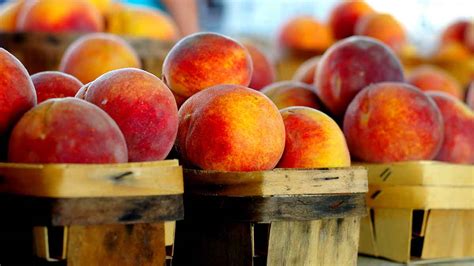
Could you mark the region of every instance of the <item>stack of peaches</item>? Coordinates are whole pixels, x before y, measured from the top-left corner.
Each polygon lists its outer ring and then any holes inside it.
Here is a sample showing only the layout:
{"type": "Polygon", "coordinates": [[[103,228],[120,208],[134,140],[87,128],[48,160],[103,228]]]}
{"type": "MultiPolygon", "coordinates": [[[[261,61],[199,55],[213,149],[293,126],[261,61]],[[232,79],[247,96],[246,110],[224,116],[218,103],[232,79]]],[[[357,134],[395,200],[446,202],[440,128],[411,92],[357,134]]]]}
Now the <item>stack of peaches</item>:
{"type": "Polygon", "coordinates": [[[158,10],[145,7],[129,5],[109,0],[75,0],[71,1],[57,0],[10,0],[0,6],[0,32],[43,32],[54,33],[77,32],[104,32],[135,37],[139,37],[165,41],[176,41],[179,37],[179,31],[173,20],[166,14],[158,10]]]}
{"type": "Polygon", "coordinates": [[[79,38],[65,51],[58,71],[41,72],[31,76],[17,59],[5,50],[0,49],[0,127],[1,151],[8,161],[22,163],[113,163],[160,160],[176,155],[186,166],[211,170],[234,171],[253,171],[280,168],[350,167],[351,159],[370,162],[386,162],[435,159],[455,163],[474,164],[474,101],[474,86],[468,96],[470,107],[463,103],[464,94],[443,75],[428,75],[422,71],[405,78],[401,64],[393,48],[372,37],[358,36],[343,38],[327,49],[315,67],[298,71],[299,81],[275,82],[275,72],[271,60],[256,46],[250,43],[242,44],[231,38],[213,33],[199,33],[187,36],[176,43],[165,58],[161,78],[142,70],[134,50],[118,36],[102,33],[93,33],[79,38]],[[169,154],[175,146],[176,154],[169,154]]]}

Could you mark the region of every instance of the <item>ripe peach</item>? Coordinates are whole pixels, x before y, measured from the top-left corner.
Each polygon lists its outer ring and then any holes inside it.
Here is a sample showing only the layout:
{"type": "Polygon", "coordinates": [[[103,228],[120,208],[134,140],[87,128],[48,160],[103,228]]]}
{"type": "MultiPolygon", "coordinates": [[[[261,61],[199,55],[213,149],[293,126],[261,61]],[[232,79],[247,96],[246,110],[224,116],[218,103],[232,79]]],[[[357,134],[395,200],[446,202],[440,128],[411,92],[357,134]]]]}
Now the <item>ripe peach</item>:
{"type": "Polygon", "coordinates": [[[163,79],[172,91],[181,96],[188,97],[200,91],[212,86],[222,84],[231,84],[249,86],[252,75],[252,60],[248,52],[241,44],[234,40],[225,36],[213,33],[197,33],[188,36],[177,43],[166,56],[163,66],[163,79]]]}
{"type": "Polygon", "coordinates": [[[165,41],[176,41],[179,36],[179,30],[170,16],[158,10],[144,7],[129,6],[123,5],[119,5],[110,11],[107,16],[107,31],[111,33],[139,37],[150,38],[165,41]]]}
{"type": "Polygon", "coordinates": [[[43,72],[40,72],[33,75],[31,77],[33,83],[36,91],[38,104],[48,99],[53,98],[74,97],[78,91],[83,85],[78,79],[68,74],[63,73],[58,71],[47,71],[43,72]]]}
{"type": "Polygon", "coordinates": [[[175,101],[171,92],[165,84],[158,78],[152,74],[139,69],[127,68],[109,72],[103,75],[91,83],[85,95],[86,100],[98,106],[105,111],[115,120],[125,136],[129,153],[129,162],[144,161],[161,160],[165,158],[170,151],[175,141],[178,127],[178,113],[175,101]]]}
{"type": "Polygon", "coordinates": [[[43,0],[39,1],[26,1],[18,16],[17,25],[17,31],[36,32],[52,32],[56,33],[61,32],[97,32],[103,30],[103,19],[98,10],[88,2],[83,0],[66,1],[62,0],[43,0]]]}
{"type": "Polygon", "coordinates": [[[474,53],[474,23],[470,23],[467,28],[465,34],[464,42],[465,46],[469,49],[471,53],[474,53]]]}
{"type": "Polygon", "coordinates": [[[284,153],[277,167],[284,168],[308,168],[349,167],[351,163],[350,155],[343,133],[335,121],[325,114],[317,110],[306,107],[289,107],[280,111],[282,115],[285,126],[286,136],[286,141],[284,153]]]}
{"type": "Polygon", "coordinates": [[[453,163],[457,163],[474,164],[474,111],[468,108],[463,102],[444,92],[427,92],[426,94],[434,100],[440,111],[444,122],[444,140],[440,150],[435,159],[453,163]]]}
{"type": "Polygon", "coordinates": [[[466,35],[466,33],[470,23],[468,20],[464,20],[462,19],[453,22],[446,27],[441,34],[441,42],[443,43],[456,42],[460,43],[464,43],[466,35]]]}
{"type": "Polygon", "coordinates": [[[429,160],[434,158],[440,149],[443,139],[443,121],[439,110],[431,99],[418,89],[409,84],[398,82],[384,82],[368,86],[357,95],[348,107],[344,120],[344,132],[352,155],[364,161],[380,163],[411,160],[429,160]]]}
{"type": "Polygon", "coordinates": [[[307,84],[301,82],[295,81],[281,81],[269,85],[262,89],[262,93],[263,93],[271,99],[279,109],[294,106],[304,106],[313,108],[317,109],[321,109],[320,101],[318,97],[315,93],[313,87],[307,84]]]}
{"type": "Polygon", "coordinates": [[[264,87],[271,83],[275,81],[276,77],[276,71],[275,67],[268,56],[258,47],[250,43],[244,43],[244,46],[248,51],[251,57],[253,66],[253,71],[251,81],[249,87],[253,89],[260,90],[264,87]]]}
{"type": "Polygon", "coordinates": [[[315,80],[315,84],[318,95],[322,101],[337,118],[343,115],[348,105],[358,92],[368,85],[375,83],[386,81],[404,81],[402,66],[399,61],[391,49],[379,41],[369,37],[355,36],[340,41],[327,50],[319,62],[318,69],[315,80]]]}
{"type": "Polygon", "coordinates": [[[79,89],[74,97],[77,98],[85,100],[85,96],[89,87],[92,82],[90,82],[84,85],[79,89]]]}
{"type": "Polygon", "coordinates": [[[364,16],[360,18],[356,24],[355,29],[355,35],[361,35],[368,36],[379,40],[386,44],[390,47],[396,52],[400,52],[404,45],[406,45],[407,40],[405,31],[402,25],[394,17],[389,14],[377,13],[373,13],[364,16]]]}
{"type": "Polygon", "coordinates": [[[99,108],[85,101],[69,97],[61,99],[50,99],[40,104],[29,111],[23,116],[13,130],[9,144],[9,161],[19,163],[120,163],[127,162],[127,150],[124,137],[117,125],[106,113],[99,108]]]}
{"type": "Polygon", "coordinates": [[[22,1],[18,0],[19,1],[12,1],[4,3],[0,5],[0,32],[14,32],[16,28],[16,23],[18,15],[19,12],[23,5],[23,0],[22,1]]]}
{"type": "Polygon", "coordinates": [[[59,70],[72,75],[78,78],[83,84],[93,81],[101,75],[111,70],[129,67],[141,68],[141,63],[136,53],[131,46],[127,44],[124,40],[115,35],[102,33],[87,34],[73,42],[66,50],[61,60],[59,70]]]}
{"type": "Polygon", "coordinates": [[[317,52],[321,52],[327,49],[334,41],[331,31],[328,26],[310,16],[299,16],[301,17],[296,17],[286,22],[280,30],[279,37],[279,45],[283,48],[293,50],[317,52]]]}
{"type": "Polygon", "coordinates": [[[342,39],[354,35],[355,30],[355,26],[359,19],[365,15],[370,14],[375,12],[366,2],[362,1],[343,1],[336,6],[330,13],[329,22],[333,34],[336,39],[342,39]]]}
{"type": "Polygon", "coordinates": [[[285,131],[282,118],[275,105],[265,96],[261,93],[252,89],[237,85],[218,85],[202,91],[189,98],[181,107],[179,111],[179,127],[176,145],[178,150],[185,162],[204,169],[213,170],[236,171],[247,171],[268,170],[274,168],[278,162],[283,152],[285,143],[285,131]]]}
{"type": "Polygon", "coordinates": [[[303,82],[307,84],[312,85],[314,84],[314,80],[317,70],[319,62],[321,58],[320,56],[316,56],[314,57],[309,59],[299,66],[297,70],[295,72],[292,79],[296,81],[298,81],[303,82]]]}
{"type": "Polygon", "coordinates": [[[463,91],[462,87],[457,80],[452,77],[449,73],[439,68],[432,66],[424,65],[426,66],[421,66],[414,69],[407,78],[407,81],[418,88],[424,91],[442,91],[450,94],[459,99],[463,99],[463,91]]]}
{"type": "MultiPolygon", "coordinates": [[[[11,129],[24,113],[37,104],[37,99],[34,87],[30,77],[27,71],[20,61],[7,51],[0,47],[0,139],[6,139],[11,129]]],[[[1,142],[0,146],[4,146],[1,142]]],[[[0,147],[1,150],[5,147],[0,147]]]]}
{"type": "Polygon", "coordinates": [[[474,110],[474,81],[472,81],[468,89],[467,95],[466,98],[466,102],[469,107],[474,110]]]}

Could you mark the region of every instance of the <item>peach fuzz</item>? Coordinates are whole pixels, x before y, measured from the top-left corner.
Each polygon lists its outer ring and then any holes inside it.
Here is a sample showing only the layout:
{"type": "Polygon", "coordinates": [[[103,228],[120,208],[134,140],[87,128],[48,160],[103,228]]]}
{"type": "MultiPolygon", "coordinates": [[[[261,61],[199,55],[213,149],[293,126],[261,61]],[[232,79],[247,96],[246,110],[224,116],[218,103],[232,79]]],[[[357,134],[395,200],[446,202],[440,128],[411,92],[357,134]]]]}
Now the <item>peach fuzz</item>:
{"type": "Polygon", "coordinates": [[[271,99],[279,109],[294,106],[303,106],[310,107],[316,109],[321,109],[320,101],[313,87],[307,84],[301,82],[295,81],[281,81],[269,85],[262,89],[261,93],[263,93],[271,99]]]}
{"type": "Polygon", "coordinates": [[[279,35],[279,45],[283,48],[293,50],[308,51],[321,52],[327,49],[334,41],[331,31],[328,26],[314,18],[309,16],[302,16],[300,17],[296,17],[291,19],[284,24],[280,30],[279,35]]]}
{"type": "Polygon", "coordinates": [[[280,111],[282,115],[285,126],[286,136],[286,141],[284,153],[277,167],[282,168],[319,168],[342,167],[349,167],[351,163],[350,155],[343,133],[335,121],[325,114],[317,110],[305,107],[290,107],[280,111]]]}
{"type": "Polygon", "coordinates": [[[345,39],[338,42],[325,52],[319,63],[316,75],[315,82],[317,93],[323,103],[331,112],[336,117],[342,117],[348,105],[358,92],[370,84],[387,81],[404,81],[403,70],[400,62],[389,47],[377,40],[369,37],[359,36],[354,36],[345,39]]]}
{"type": "Polygon", "coordinates": [[[443,139],[443,121],[439,110],[431,99],[418,89],[406,83],[390,82],[384,82],[369,86],[360,92],[350,104],[345,115],[343,128],[351,154],[362,161],[382,163],[413,160],[431,160],[436,156],[441,147],[443,139]]]}
{"type": "Polygon", "coordinates": [[[401,50],[407,42],[406,34],[405,30],[399,21],[389,14],[379,13],[374,13],[363,16],[359,19],[355,27],[355,35],[361,35],[371,37],[379,40],[386,44],[390,47],[396,52],[400,52],[401,50]]]}
{"type": "Polygon", "coordinates": [[[244,46],[248,51],[251,57],[253,66],[253,71],[251,81],[248,87],[253,89],[260,90],[264,87],[274,82],[276,78],[276,71],[275,67],[273,63],[267,55],[258,47],[250,43],[243,43],[244,46]]]}
{"type": "Polygon", "coordinates": [[[0,5],[0,32],[13,32],[16,30],[16,26],[18,14],[23,5],[23,1],[18,0],[16,1],[12,1],[6,2],[0,5]]]}
{"type": "Polygon", "coordinates": [[[249,171],[268,170],[275,167],[282,155],[285,143],[285,131],[282,118],[276,106],[263,94],[247,87],[236,85],[218,85],[199,92],[188,99],[181,107],[179,111],[179,126],[176,147],[185,163],[207,170],[238,171],[249,171]]]}
{"type": "Polygon", "coordinates": [[[0,131],[0,139],[7,140],[7,136],[12,128],[25,112],[36,105],[37,99],[33,83],[27,71],[20,61],[3,48],[0,48],[0,131]]]}
{"type": "Polygon", "coordinates": [[[103,30],[103,18],[97,9],[87,1],[83,0],[66,1],[62,0],[43,0],[39,1],[26,1],[18,15],[16,31],[37,32],[49,32],[53,33],[68,32],[97,32],[103,30]]]}
{"type": "Polygon", "coordinates": [[[136,37],[148,38],[165,41],[176,41],[179,36],[179,31],[176,25],[170,16],[156,9],[142,7],[123,5],[116,5],[116,7],[108,12],[107,17],[107,32],[136,37]]]}
{"type": "Polygon", "coordinates": [[[434,100],[440,111],[444,122],[444,139],[440,150],[435,159],[437,160],[455,163],[474,164],[474,111],[468,107],[461,101],[448,94],[441,92],[427,92],[426,94],[434,100]]]}
{"type": "Polygon", "coordinates": [[[292,79],[296,81],[304,82],[305,83],[311,85],[313,85],[319,62],[321,58],[320,56],[316,56],[307,60],[302,64],[301,64],[295,72],[292,79]]]}
{"type": "Polygon", "coordinates": [[[141,63],[138,56],[132,47],[119,37],[111,34],[99,33],[95,33],[86,35],[76,40],[68,47],[63,56],[60,63],[59,70],[72,75],[78,78],[83,84],[93,81],[101,75],[109,71],[122,68],[132,67],[141,68],[141,63]]]}
{"type": "Polygon", "coordinates": [[[43,72],[40,72],[33,75],[31,77],[33,83],[36,91],[38,104],[46,100],[51,98],[55,98],[74,97],[78,91],[83,85],[78,79],[68,74],[63,73],[58,71],[47,71],[43,72]]]}
{"type": "Polygon", "coordinates": [[[117,125],[104,111],[86,101],[71,97],[60,99],[50,99],[33,108],[24,115],[13,129],[9,144],[9,161],[19,163],[122,163],[127,162],[127,150],[124,137],[117,125]]]}
{"type": "Polygon", "coordinates": [[[463,91],[461,84],[453,77],[447,72],[439,68],[431,66],[426,65],[415,68],[408,76],[406,81],[424,91],[442,91],[450,94],[460,100],[464,98],[463,91]]]}
{"type": "Polygon", "coordinates": [[[337,39],[342,39],[354,35],[355,30],[355,26],[359,19],[365,15],[370,14],[375,12],[366,2],[362,1],[343,1],[336,5],[331,12],[329,16],[329,24],[332,30],[333,35],[337,39]]]}
{"type": "Polygon", "coordinates": [[[228,84],[248,86],[251,80],[253,68],[252,64],[252,60],[247,50],[239,43],[232,39],[216,33],[209,33],[203,32],[190,35],[179,41],[170,51],[165,58],[163,66],[163,79],[173,92],[184,97],[188,97],[200,91],[215,85],[224,84],[228,84]]]}
{"type": "Polygon", "coordinates": [[[85,94],[85,100],[86,100],[98,106],[107,113],[115,120],[125,136],[129,153],[129,161],[134,162],[160,160],[165,159],[172,147],[175,141],[178,127],[178,112],[175,100],[169,88],[158,78],[152,74],[139,69],[129,68],[125,68],[109,72],[103,75],[90,84],[85,94]]]}

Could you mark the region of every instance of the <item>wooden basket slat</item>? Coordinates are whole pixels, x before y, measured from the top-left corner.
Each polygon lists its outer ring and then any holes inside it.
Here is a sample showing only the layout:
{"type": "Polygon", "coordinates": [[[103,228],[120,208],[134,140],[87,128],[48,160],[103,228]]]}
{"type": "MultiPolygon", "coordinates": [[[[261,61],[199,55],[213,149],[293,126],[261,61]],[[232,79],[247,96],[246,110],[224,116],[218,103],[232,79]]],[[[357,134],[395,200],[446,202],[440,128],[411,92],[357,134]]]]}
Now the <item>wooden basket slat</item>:
{"type": "Polygon", "coordinates": [[[0,168],[0,193],[5,193],[30,196],[59,198],[127,196],[164,195],[182,194],[184,190],[181,168],[176,160],[164,161],[142,163],[116,164],[93,165],[63,164],[34,165],[1,163],[0,168]]]}

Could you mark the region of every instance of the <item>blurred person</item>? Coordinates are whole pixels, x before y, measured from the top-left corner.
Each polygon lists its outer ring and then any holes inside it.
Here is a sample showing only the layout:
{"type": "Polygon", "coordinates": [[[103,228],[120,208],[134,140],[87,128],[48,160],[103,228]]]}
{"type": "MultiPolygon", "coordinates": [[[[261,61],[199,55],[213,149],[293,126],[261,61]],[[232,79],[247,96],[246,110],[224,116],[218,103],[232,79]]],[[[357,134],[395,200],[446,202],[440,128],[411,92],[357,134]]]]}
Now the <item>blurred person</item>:
{"type": "Polygon", "coordinates": [[[185,36],[199,31],[198,6],[197,0],[132,0],[122,0],[123,3],[132,4],[144,5],[149,6],[160,9],[168,13],[172,16],[178,27],[182,36],[185,36]]]}

